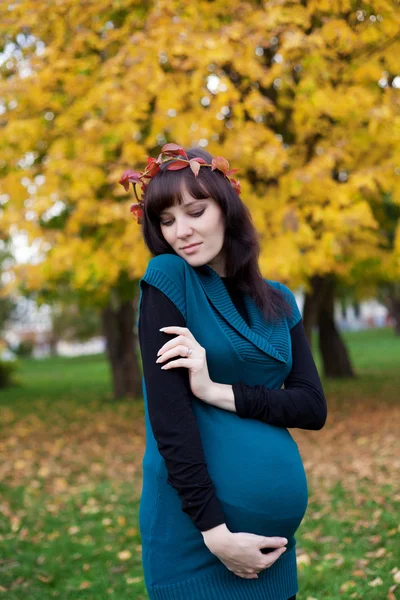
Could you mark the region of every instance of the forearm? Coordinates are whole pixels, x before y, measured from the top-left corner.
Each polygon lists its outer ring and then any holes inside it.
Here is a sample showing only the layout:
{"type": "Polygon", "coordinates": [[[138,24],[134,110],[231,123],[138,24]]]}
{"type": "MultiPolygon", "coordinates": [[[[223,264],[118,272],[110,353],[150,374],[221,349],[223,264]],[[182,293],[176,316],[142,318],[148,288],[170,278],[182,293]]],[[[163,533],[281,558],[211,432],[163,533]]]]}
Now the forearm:
{"type": "Polygon", "coordinates": [[[206,401],[207,403],[227,411],[236,412],[235,398],[232,385],[228,384],[224,384],[213,382],[212,386],[207,396],[206,401]]]}
{"type": "Polygon", "coordinates": [[[233,387],[233,392],[235,397],[236,411],[241,418],[256,419],[274,426],[289,428],[299,428],[313,430],[322,429],[326,419],[326,403],[323,393],[313,387],[305,385],[288,389],[271,389],[262,385],[256,386],[248,386],[237,382],[233,387]]]}
{"type": "Polygon", "coordinates": [[[311,429],[322,429],[326,419],[326,402],[322,393],[310,386],[288,389],[275,390],[262,385],[250,386],[239,383],[232,385],[218,383],[214,382],[207,397],[206,402],[221,409],[237,413],[242,418],[249,418],[256,419],[269,424],[281,427],[311,429]]]}

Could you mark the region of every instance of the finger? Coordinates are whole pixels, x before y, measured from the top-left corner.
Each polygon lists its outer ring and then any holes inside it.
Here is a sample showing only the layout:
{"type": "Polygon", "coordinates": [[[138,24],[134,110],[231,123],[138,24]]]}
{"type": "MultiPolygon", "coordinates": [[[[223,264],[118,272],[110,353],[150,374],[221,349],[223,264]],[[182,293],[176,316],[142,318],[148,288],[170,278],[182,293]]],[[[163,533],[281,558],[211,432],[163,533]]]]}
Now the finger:
{"type": "Polygon", "coordinates": [[[269,568],[280,557],[286,550],[286,548],[280,548],[268,554],[268,559],[264,564],[264,566],[262,566],[262,570],[264,568],[269,568]]]}
{"type": "Polygon", "coordinates": [[[191,340],[195,339],[193,335],[190,330],[186,327],[176,326],[167,326],[159,329],[161,330],[159,331],[163,331],[167,333],[175,333],[183,335],[187,335],[191,340]]]}
{"type": "Polygon", "coordinates": [[[184,345],[188,345],[189,341],[193,341],[188,337],[181,335],[180,335],[165,343],[159,350],[164,356],[164,353],[172,348],[176,347],[179,344],[184,345]]]}
{"type": "Polygon", "coordinates": [[[196,366],[196,359],[183,359],[183,358],[168,363],[162,366],[161,365],[161,369],[166,370],[170,368],[178,367],[193,368],[196,366]]]}
{"type": "Polygon", "coordinates": [[[259,542],[259,547],[276,548],[286,545],[289,541],[285,538],[279,537],[263,537],[259,542]]]}
{"type": "Polygon", "coordinates": [[[256,574],[245,574],[234,572],[237,576],[248,579],[253,579],[258,578],[258,575],[256,574]]]}
{"type": "Polygon", "coordinates": [[[235,571],[237,574],[244,575],[252,575],[257,574],[259,573],[261,569],[253,568],[248,568],[250,569],[243,570],[239,570],[235,571]]]}
{"type": "Polygon", "coordinates": [[[187,351],[188,346],[180,345],[178,345],[166,351],[160,356],[159,357],[156,362],[163,362],[174,356],[180,356],[184,357],[188,355],[187,354],[188,350],[187,351]]]}

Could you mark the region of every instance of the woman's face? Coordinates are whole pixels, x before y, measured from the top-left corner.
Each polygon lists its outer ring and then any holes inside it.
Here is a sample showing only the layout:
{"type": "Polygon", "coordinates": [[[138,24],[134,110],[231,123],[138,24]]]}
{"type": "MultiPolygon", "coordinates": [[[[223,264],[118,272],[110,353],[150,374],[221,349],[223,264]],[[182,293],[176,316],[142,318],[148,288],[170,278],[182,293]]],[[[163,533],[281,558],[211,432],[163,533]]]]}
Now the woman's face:
{"type": "Polygon", "coordinates": [[[189,194],[185,186],[182,191],[183,204],[171,206],[160,214],[160,228],[165,239],[175,252],[182,257],[193,267],[201,266],[208,263],[221,276],[225,276],[225,260],[221,252],[224,240],[224,223],[222,211],[216,201],[212,198],[198,200],[189,194]],[[184,251],[184,246],[200,243],[189,252],[184,251]]]}

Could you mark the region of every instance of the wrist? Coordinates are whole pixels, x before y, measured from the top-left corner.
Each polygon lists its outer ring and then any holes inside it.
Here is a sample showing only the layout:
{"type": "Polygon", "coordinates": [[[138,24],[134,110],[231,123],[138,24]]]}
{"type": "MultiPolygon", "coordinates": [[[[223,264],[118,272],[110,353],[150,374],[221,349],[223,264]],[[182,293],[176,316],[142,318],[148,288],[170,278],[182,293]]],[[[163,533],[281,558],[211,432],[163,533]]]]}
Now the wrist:
{"type": "Polygon", "coordinates": [[[225,540],[229,540],[232,533],[227,527],[226,523],[223,523],[210,529],[205,531],[201,531],[205,544],[209,547],[213,545],[218,541],[219,544],[223,543],[225,540]]]}
{"type": "Polygon", "coordinates": [[[220,383],[212,382],[212,384],[209,388],[206,401],[207,403],[222,409],[232,412],[236,412],[235,399],[232,385],[220,383]]]}
{"type": "Polygon", "coordinates": [[[210,383],[204,395],[203,400],[204,401],[209,404],[213,404],[215,405],[218,399],[219,391],[219,387],[218,389],[219,384],[215,382],[210,382],[210,383]]]}

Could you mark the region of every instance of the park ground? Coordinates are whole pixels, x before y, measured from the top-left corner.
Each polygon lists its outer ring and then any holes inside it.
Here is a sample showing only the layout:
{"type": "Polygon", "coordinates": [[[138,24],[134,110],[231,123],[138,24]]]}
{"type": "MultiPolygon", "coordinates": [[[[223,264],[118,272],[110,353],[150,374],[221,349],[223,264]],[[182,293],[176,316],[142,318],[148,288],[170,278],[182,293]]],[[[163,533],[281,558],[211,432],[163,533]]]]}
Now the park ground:
{"type": "MultiPolygon", "coordinates": [[[[147,600],[141,565],[141,544],[138,520],[142,461],[145,439],[142,399],[112,401],[108,366],[103,356],[22,361],[18,386],[0,392],[0,596],[8,600],[76,600],[147,600]]],[[[322,380],[328,403],[328,421],[321,431],[291,430],[303,458],[309,485],[309,503],[306,515],[296,536],[299,573],[299,600],[361,599],[366,600],[400,600],[400,441],[400,341],[389,328],[343,333],[358,377],[344,380],[322,380]]],[[[319,354],[315,351],[316,362],[321,374],[319,354]]]]}

